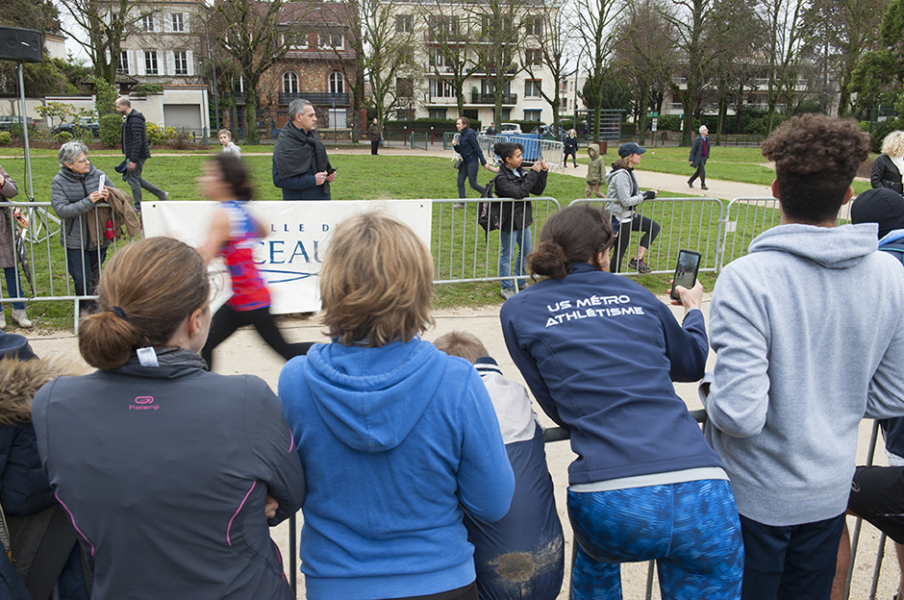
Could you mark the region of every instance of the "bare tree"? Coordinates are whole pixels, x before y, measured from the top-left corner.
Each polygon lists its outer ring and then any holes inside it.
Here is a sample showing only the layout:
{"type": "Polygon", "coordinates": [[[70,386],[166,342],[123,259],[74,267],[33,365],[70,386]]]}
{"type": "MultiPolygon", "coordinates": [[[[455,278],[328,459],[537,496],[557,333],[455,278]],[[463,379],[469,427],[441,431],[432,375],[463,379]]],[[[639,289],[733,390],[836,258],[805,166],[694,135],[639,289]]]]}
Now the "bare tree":
{"type": "MultiPolygon", "coordinates": [[[[588,67],[588,79],[585,88],[592,90],[600,90],[608,68],[608,62],[614,46],[611,33],[618,13],[618,0],[575,0],[574,8],[574,27],[578,33],[580,45],[587,51],[586,63],[588,67]]],[[[580,94],[584,103],[593,108],[593,141],[598,142],[600,137],[600,127],[601,103],[584,94],[580,94]]]]}
{"type": "Polygon", "coordinates": [[[217,0],[213,7],[209,29],[216,37],[218,44],[234,61],[241,72],[246,93],[245,104],[245,125],[246,139],[251,143],[256,143],[259,139],[257,128],[258,89],[261,78],[273,65],[282,60],[289,48],[295,41],[291,35],[297,24],[301,23],[307,12],[307,5],[296,3],[288,3],[283,0],[271,0],[266,2],[255,0],[217,0]]]}
{"type": "Polygon", "coordinates": [[[517,61],[524,33],[531,34],[540,23],[542,28],[542,17],[527,11],[522,21],[526,5],[522,0],[486,0],[483,2],[468,4],[468,17],[477,29],[475,51],[477,70],[486,74],[485,81],[494,104],[494,121],[502,122],[502,105],[514,103],[514,95],[510,89],[510,81],[521,69],[517,61]]]}
{"type": "Polygon", "coordinates": [[[671,25],[676,37],[673,44],[682,57],[685,85],[675,78],[673,73],[664,73],[670,80],[670,85],[673,95],[681,101],[685,119],[681,142],[682,146],[691,146],[693,117],[700,114],[702,103],[702,91],[712,75],[711,67],[714,60],[724,51],[722,41],[729,32],[732,23],[731,19],[716,19],[716,0],[669,0],[671,4],[668,10],[664,10],[660,13],[671,25]]]}
{"type": "Polygon", "coordinates": [[[614,66],[632,80],[639,96],[636,100],[637,130],[643,137],[647,128],[647,112],[651,104],[650,97],[655,83],[661,85],[661,79],[658,74],[675,71],[677,67],[672,46],[674,35],[671,24],[661,15],[662,7],[654,0],[638,0],[627,5],[619,22],[615,47],[614,66]]]}
{"type": "Polygon", "coordinates": [[[415,92],[414,16],[396,0],[349,0],[345,5],[353,16],[353,25],[348,28],[348,44],[357,56],[356,71],[370,80],[374,107],[380,127],[390,111],[401,108],[413,101],[415,92]]]}
{"type": "Polygon", "coordinates": [[[450,93],[456,98],[457,114],[462,116],[464,108],[465,81],[475,73],[480,66],[474,59],[472,40],[472,22],[461,2],[454,0],[438,0],[419,3],[417,13],[418,24],[423,33],[423,40],[426,50],[427,71],[432,73],[432,81],[428,83],[430,97],[448,97],[450,93]]]}
{"type": "Polygon", "coordinates": [[[58,0],[59,5],[71,16],[74,27],[63,26],[63,31],[86,50],[93,67],[95,76],[105,80],[111,84],[115,84],[115,77],[121,52],[121,45],[137,23],[144,18],[153,18],[154,11],[146,4],[135,0],[58,0]]]}
{"type": "Polygon", "coordinates": [[[767,42],[762,48],[767,60],[767,135],[772,131],[778,102],[781,97],[786,98],[786,105],[790,105],[797,83],[798,68],[805,39],[803,29],[803,22],[806,0],[761,0],[757,13],[763,29],[769,36],[767,42]]]}
{"type": "Polygon", "coordinates": [[[532,35],[526,39],[523,51],[523,63],[525,71],[534,81],[544,67],[551,75],[551,85],[540,86],[538,90],[543,98],[550,106],[553,112],[553,122],[558,129],[560,123],[561,85],[575,70],[567,68],[565,51],[573,36],[569,21],[564,9],[564,3],[556,5],[550,3],[539,15],[540,20],[534,22],[532,35]]]}

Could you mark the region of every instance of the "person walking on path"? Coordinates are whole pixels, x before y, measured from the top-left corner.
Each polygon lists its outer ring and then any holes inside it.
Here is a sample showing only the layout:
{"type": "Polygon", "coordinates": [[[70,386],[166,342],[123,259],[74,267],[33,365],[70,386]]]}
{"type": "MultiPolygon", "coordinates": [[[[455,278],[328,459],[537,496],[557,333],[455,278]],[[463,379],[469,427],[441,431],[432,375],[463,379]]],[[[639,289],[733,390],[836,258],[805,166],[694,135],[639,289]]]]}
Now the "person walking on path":
{"type": "Polygon", "coordinates": [[[576,154],[578,149],[578,141],[576,135],[577,135],[575,129],[570,129],[568,134],[564,139],[564,150],[563,167],[567,167],[567,159],[570,154],[572,157],[574,167],[577,168],[576,154]]]}
{"type": "MultiPolygon", "coordinates": [[[[12,297],[21,297],[23,288],[16,266],[16,257],[14,245],[14,238],[16,231],[13,223],[15,218],[13,210],[17,211],[20,209],[3,209],[0,213],[0,265],[3,269],[6,282],[8,295],[12,297]]],[[[7,202],[19,193],[16,184],[4,169],[0,166],[0,200],[7,202]]],[[[21,302],[15,302],[12,306],[11,318],[22,328],[32,328],[32,323],[27,317],[25,304],[21,302]]],[[[5,329],[6,323],[2,308],[0,305],[0,329],[5,329]]]]}
{"type": "Polygon", "coordinates": [[[290,103],[288,110],[289,121],[281,131],[274,146],[272,175],[274,185],[283,190],[283,200],[331,200],[330,183],[336,179],[336,171],[331,165],[324,146],[316,131],[317,123],[316,111],[308,100],[296,99],[290,103]]]}
{"type": "Polygon", "coordinates": [[[128,162],[126,180],[131,189],[136,210],[140,211],[140,204],[142,200],[142,187],[153,194],[160,200],[167,200],[169,194],[142,178],[143,164],[151,156],[148,142],[145,117],[139,112],[131,107],[131,103],[128,98],[120,97],[115,104],[116,111],[125,117],[122,128],[122,150],[128,162]]]}
{"type": "Polygon", "coordinates": [[[220,153],[206,163],[200,182],[203,196],[221,203],[213,218],[208,238],[199,251],[207,263],[221,255],[229,271],[233,293],[227,302],[213,315],[209,335],[201,353],[211,372],[213,350],[242,326],[253,325],[266,343],[286,360],[306,353],[312,343],[289,344],[282,336],[269,311],[270,294],[254,263],[252,250],[266,234],[266,229],[249,214],[246,207],[253,193],[248,171],[240,158],[220,153]]]}
{"type": "Polygon", "coordinates": [[[600,191],[600,187],[604,179],[605,173],[605,162],[602,156],[598,154],[597,149],[592,146],[587,149],[590,160],[585,180],[587,184],[585,191],[585,197],[592,198],[591,194],[599,198],[603,198],[606,196],[600,191]]]}
{"type": "Polygon", "coordinates": [[[708,128],[704,125],[699,128],[700,135],[694,140],[689,157],[689,165],[697,169],[688,181],[688,187],[693,188],[693,183],[699,176],[701,184],[701,189],[708,190],[705,182],[706,176],[705,169],[705,165],[709,157],[710,150],[708,139],[708,128]]]}
{"type": "Polygon", "coordinates": [[[371,155],[375,156],[378,155],[378,151],[380,140],[382,136],[378,123],[378,119],[375,117],[368,130],[369,138],[371,142],[371,155]]]}
{"type": "Polygon", "coordinates": [[[452,143],[460,154],[462,162],[457,179],[459,198],[466,199],[465,180],[467,178],[471,187],[481,196],[485,188],[477,183],[477,175],[480,164],[490,170],[486,160],[477,140],[476,133],[469,126],[469,119],[461,116],[456,123],[456,127],[460,133],[460,140],[453,139],[452,143]]]}

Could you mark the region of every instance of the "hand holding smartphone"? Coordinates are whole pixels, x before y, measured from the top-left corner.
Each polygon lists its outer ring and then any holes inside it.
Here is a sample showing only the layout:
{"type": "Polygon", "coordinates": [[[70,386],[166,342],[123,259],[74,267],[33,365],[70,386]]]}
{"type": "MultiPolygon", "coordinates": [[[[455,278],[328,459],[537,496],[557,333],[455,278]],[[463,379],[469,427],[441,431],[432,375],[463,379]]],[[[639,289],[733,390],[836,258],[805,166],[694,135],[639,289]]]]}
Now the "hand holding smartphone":
{"type": "Polygon", "coordinates": [[[681,299],[675,288],[679,285],[688,289],[692,289],[695,286],[702,254],[687,250],[680,250],[678,256],[675,273],[673,279],[673,283],[670,294],[672,300],[680,301],[681,299]]]}

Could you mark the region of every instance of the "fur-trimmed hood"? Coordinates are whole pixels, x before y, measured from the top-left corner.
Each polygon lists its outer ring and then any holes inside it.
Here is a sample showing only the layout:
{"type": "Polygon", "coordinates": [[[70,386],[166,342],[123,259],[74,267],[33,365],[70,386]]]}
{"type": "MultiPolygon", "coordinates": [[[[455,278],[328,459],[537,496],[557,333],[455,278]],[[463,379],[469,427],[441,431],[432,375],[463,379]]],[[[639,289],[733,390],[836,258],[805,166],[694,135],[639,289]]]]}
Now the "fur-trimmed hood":
{"type": "Polygon", "coordinates": [[[0,426],[15,425],[31,422],[31,405],[35,394],[44,384],[62,375],[79,375],[77,368],[62,361],[51,359],[35,359],[27,361],[11,358],[0,360],[0,426]]]}

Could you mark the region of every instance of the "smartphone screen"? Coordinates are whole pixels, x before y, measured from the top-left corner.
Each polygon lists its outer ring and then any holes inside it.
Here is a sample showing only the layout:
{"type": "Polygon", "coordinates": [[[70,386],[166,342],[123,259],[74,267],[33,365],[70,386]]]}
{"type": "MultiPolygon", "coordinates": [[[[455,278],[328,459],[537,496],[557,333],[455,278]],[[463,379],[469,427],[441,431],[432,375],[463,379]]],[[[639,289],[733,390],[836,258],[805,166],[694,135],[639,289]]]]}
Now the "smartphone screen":
{"type": "Polygon", "coordinates": [[[679,285],[689,289],[693,288],[696,281],[701,257],[700,253],[687,250],[680,250],[679,253],[675,273],[673,279],[674,282],[669,296],[674,300],[680,300],[680,297],[674,289],[679,285]]]}

